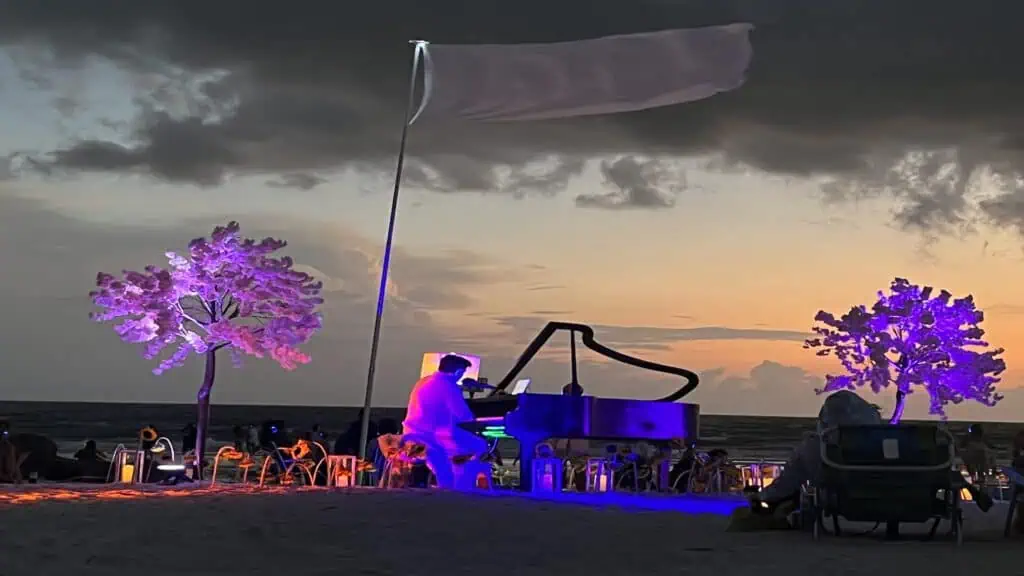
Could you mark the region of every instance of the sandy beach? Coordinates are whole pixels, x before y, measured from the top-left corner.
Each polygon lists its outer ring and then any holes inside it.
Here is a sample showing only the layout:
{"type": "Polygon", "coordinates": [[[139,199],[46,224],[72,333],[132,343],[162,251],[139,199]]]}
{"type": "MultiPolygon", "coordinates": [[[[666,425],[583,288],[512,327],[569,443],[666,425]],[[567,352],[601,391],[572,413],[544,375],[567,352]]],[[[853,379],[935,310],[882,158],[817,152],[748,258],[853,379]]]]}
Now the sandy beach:
{"type": "Polygon", "coordinates": [[[57,499],[39,499],[39,488],[19,487],[0,490],[0,574],[6,576],[38,575],[177,574],[229,575],[280,573],[309,575],[558,574],[618,575],[637,574],[737,574],[752,568],[768,574],[876,574],[908,569],[963,574],[981,567],[1004,574],[1019,571],[1024,539],[1001,539],[1002,507],[981,515],[974,507],[968,510],[966,543],[959,549],[950,541],[918,542],[885,542],[875,537],[828,538],[816,543],[804,532],[727,533],[728,517],[718,514],[693,514],[535,500],[518,496],[475,496],[426,491],[378,491],[274,490],[253,493],[233,489],[177,491],[172,494],[134,491],[91,493],[65,489],[57,499]]]}

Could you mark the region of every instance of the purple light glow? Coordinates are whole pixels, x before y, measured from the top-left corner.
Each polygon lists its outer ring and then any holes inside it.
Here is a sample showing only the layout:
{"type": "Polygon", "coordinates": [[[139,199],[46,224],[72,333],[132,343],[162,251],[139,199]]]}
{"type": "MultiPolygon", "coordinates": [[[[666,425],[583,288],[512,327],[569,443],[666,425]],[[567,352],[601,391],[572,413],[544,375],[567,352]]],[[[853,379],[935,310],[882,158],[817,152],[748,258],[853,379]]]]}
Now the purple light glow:
{"type": "Polygon", "coordinates": [[[268,355],[288,371],[311,359],[297,348],[321,328],[321,317],[315,310],[323,301],[319,296],[322,285],[310,275],[293,270],[291,257],[273,258],[269,255],[286,246],[285,242],[270,238],[257,242],[239,237],[239,223],[232,222],[226,227],[217,227],[209,240],[201,237],[190,242],[187,258],[168,251],[169,269],[147,266],[144,272],[125,271],[120,279],[105,273],[97,274],[97,291],[90,292],[94,304],[106,310],[91,315],[98,322],[123,319],[114,329],[125,342],[145,344],[144,357],[154,359],[169,345],[178,342],[178,347],[170,357],[160,362],[154,373],[158,374],[184,363],[190,353],[203,354],[229,346],[237,365],[242,353],[257,357],[268,355]]]}
{"type": "Polygon", "coordinates": [[[674,512],[689,514],[707,514],[727,516],[732,514],[736,509],[748,506],[748,501],[740,496],[688,496],[626,493],[612,492],[597,493],[565,492],[560,493],[507,491],[503,490],[472,493],[481,497],[496,498],[518,498],[569,505],[578,505],[602,508],[617,508],[631,510],[674,512]]]}
{"type": "Polygon", "coordinates": [[[945,418],[945,406],[973,400],[992,407],[1003,397],[995,391],[1006,364],[999,356],[1004,349],[989,349],[980,324],[984,318],[983,312],[977,309],[972,296],[955,299],[944,289],[934,296],[933,288],[914,285],[899,277],[892,282],[888,295],[880,291],[876,303],[869,309],[857,305],[840,318],[821,310],[814,319],[820,324],[812,329],[818,336],[805,342],[805,348],[817,350],[817,356],[835,356],[845,369],[846,374],[826,376],[826,385],[817,394],[869,385],[875,394],[894,383],[897,393],[897,402],[891,421],[897,424],[902,415],[906,396],[917,386],[923,386],[930,396],[930,413],[945,418]]]}
{"type": "Polygon", "coordinates": [[[217,351],[227,347],[235,366],[240,365],[243,354],[261,358],[267,355],[287,371],[311,360],[297,348],[321,328],[322,320],[317,308],[323,301],[320,295],[322,284],[309,275],[295,270],[290,257],[273,258],[272,254],[287,245],[284,241],[268,238],[258,241],[239,237],[239,223],[231,222],[225,227],[216,227],[209,239],[197,238],[190,242],[187,257],[168,251],[169,269],[147,266],[143,272],[125,271],[120,278],[104,273],[97,275],[98,289],[90,293],[93,303],[104,310],[91,314],[92,319],[99,322],[121,320],[114,328],[124,342],[144,344],[144,358],[157,358],[168,346],[177,343],[177,348],[153,370],[156,375],[182,365],[191,353],[205,355],[204,379],[197,396],[199,406],[196,455],[202,460],[210,394],[215,378],[217,351]]]}

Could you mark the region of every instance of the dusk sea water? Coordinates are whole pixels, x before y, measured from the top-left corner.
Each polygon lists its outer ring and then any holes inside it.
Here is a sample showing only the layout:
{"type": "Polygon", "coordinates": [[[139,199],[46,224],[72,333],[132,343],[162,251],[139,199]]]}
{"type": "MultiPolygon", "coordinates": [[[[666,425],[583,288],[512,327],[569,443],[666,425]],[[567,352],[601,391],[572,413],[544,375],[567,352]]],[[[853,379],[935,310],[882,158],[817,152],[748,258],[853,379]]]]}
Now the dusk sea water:
{"type": "MultiPolygon", "coordinates": [[[[25,432],[45,435],[57,442],[61,453],[71,454],[87,439],[95,439],[102,449],[110,450],[119,443],[131,444],[141,426],[154,426],[179,446],[183,426],[195,420],[195,405],[184,404],[78,403],[38,402],[0,402],[0,419],[9,420],[12,433],[25,432]]],[[[814,430],[814,418],[804,418],[702,414],[700,422],[701,446],[706,448],[723,447],[735,456],[746,457],[785,458],[804,432],[814,430]]],[[[232,441],[232,427],[236,425],[258,424],[269,419],[283,420],[287,427],[295,431],[307,430],[314,424],[320,424],[332,440],[358,417],[358,407],[235,405],[216,405],[212,407],[210,436],[213,443],[228,443],[232,441]]],[[[1024,427],[1022,423],[984,422],[986,433],[1001,459],[1005,459],[1014,434],[1024,427]]],[[[374,419],[389,417],[401,420],[403,408],[380,408],[373,411],[374,419]]],[[[969,423],[949,422],[949,428],[955,434],[964,433],[969,423]]]]}

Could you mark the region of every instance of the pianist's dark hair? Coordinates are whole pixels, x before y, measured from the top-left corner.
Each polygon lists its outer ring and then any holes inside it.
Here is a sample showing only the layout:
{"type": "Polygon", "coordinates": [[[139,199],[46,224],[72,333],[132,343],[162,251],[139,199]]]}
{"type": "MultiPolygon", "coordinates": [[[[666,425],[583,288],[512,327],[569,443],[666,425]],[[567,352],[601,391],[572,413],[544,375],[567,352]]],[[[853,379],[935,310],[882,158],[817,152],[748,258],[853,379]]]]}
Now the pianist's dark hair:
{"type": "Polygon", "coordinates": [[[450,374],[462,370],[468,369],[472,364],[468,359],[454,354],[448,354],[441,358],[438,367],[439,372],[450,374]]]}

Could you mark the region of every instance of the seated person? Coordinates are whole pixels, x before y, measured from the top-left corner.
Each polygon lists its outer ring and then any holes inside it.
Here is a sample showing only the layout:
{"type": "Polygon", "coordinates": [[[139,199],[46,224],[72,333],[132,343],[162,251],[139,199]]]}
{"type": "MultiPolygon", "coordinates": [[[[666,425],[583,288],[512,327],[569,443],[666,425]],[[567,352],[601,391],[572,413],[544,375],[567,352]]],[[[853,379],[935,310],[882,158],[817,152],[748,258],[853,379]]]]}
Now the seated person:
{"type": "Polygon", "coordinates": [[[366,450],[366,461],[373,464],[374,470],[371,475],[373,485],[377,485],[380,479],[380,473],[384,470],[386,462],[386,456],[380,447],[379,437],[390,435],[401,435],[401,429],[400,424],[395,420],[390,418],[382,418],[377,427],[378,436],[373,438],[368,439],[366,450]]]}
{"type": "Polygon", "coordinates": [[[83,447],[74,454],[74,459],[81,461],[99,461],[107,459],[106,455],[99,451],[94,440],[88,440],[83,447]]]}
{"type": "Polygon", "coordinates": [[[986,439],[982,425],[977,423],[971,425],[961,447],[961,457],[971,479],[975,481],[982,480],[995,466],[995,460],[993,452],[986,439]]]}
{"type": "Polygon", "coordinates": [[[1024,430],[1020,430],[1014,437],[1011,457],[1012,467],[1017,471],[1024,474],[1024,430]]]}
{"type": "Polygon", "coordinates": [[[19,483],[23,480],[21,472],[21,465],[25,456],[19,455],[13,443],[8,440],[8,435],[0,435],[0,483],[19,483]]]}
{"type": "Polygon", "coordinates": [[[469,489],[475,487],[478,476],[482,474],[490,477],[490,464],[481,460],[488,450],[488,445],[483,439],[459,427],[459,423],[472,421],[474,417],[462,395],[459,383],[471,364],[467,359],[450,354],[443,357],[436,372],[419,380],[412,389],[403,428],[406,436],[411,435],[426,446],[425,458],[428,467],[434,475],[440,488],[469,489]]]}
{"type": "MultiPolygon", "coordinates": [[[[1019,474],[1024,475],[1024,430],[1020,430],[1014,437],[1011,455],[1011,467],[1019,474]]],[[[1014,521],[1014,530],[1019,534],[1024,534],[1024,506],[1019,505],[1016,511],[1016,515],[1014,521]]]]}
{"type": "MultiPolygon", "coordinates": [[[[799,498],[801,486],[806,482],[813,481],[819,476],[821,467],[821,439],[818,433],[807,436],[786,463],[782,472],[771,484],[758,493],[751,495],[752,505],[755,510],[772,509],[785,502],[796,502],[799,498]]],[[[853,392],[846,390],[841,390],[827,396],[818,414],[818,430],[842,426],[875,426],[883,423],[877,407],[869,403],[853,392]]],[[[993,505],[991,497],[977,489],[974,485],[967,483],[964,487],[969,491],[981,510],[986,511],[993,505]]],[[[956,477],[957,484],[963,482],[959,472],[951,471],[956,477]]]]}
{"type": "MultiPolygon", "coordinates": [[[[365,409],[360,409],[356,419],[348,427],[335,441],[333,448],[333,453],[339,455],[355,455],[359,454],[360,447],[359,443],[362,433],[362,423],[365,413],[365,409]]],[[[376,423],[370,420],[367,433],[367,439],[372,440],[379,436],[376,423]]]]}
{"type": "Polygon", "coordinates": [[[247,432],[241,425],[236,425],[232,427],[233,441],[233,447],[240,452],[245,452],[247,449],[246,443],[248,436],[247,432]]]}

